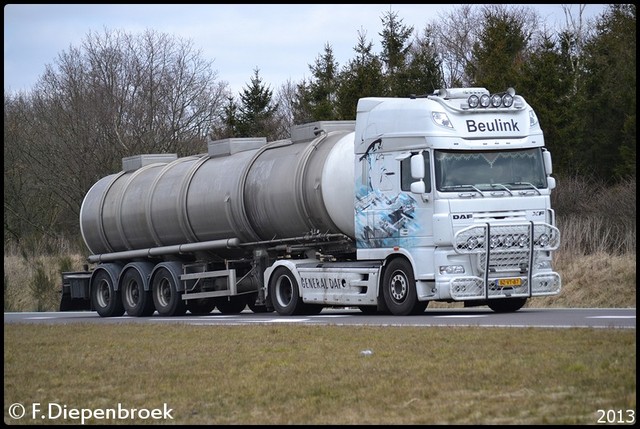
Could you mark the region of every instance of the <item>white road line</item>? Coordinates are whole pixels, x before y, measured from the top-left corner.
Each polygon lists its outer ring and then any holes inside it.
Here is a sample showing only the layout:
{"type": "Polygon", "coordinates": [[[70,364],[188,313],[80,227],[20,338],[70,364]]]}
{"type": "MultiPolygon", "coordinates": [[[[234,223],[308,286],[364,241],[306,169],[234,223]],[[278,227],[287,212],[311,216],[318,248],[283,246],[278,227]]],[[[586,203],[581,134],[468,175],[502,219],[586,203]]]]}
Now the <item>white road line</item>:
{"type": "Polygon", "coordinates": [[[594,319],[635,319],[636,317],[635,315],[625,316],[620,316],[607,315],[603,316],[589,316],[585,318],[594,319]]]}
{"type": "Polygon", "coordinates": [[[443,315],[441,316],[434,316],[432,317],[441,318],[483,318],[489,316],[487,315],[443,315]]]}

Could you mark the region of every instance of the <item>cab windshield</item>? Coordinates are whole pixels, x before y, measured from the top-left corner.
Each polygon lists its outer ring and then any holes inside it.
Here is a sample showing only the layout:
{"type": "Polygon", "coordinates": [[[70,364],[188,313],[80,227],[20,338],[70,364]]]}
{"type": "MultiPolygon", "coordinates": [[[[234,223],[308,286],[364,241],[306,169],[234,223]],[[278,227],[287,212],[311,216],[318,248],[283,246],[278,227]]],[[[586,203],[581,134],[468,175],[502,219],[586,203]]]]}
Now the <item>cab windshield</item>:
{"type": "Polygon", "coordinates": [[[476,191],[514,190],[546,188],[547,187],[541,148],[520,150],[484,151],[457,151],[437,150],[434,154],[436,182],[437,190],[445,192],[476,191]]]}

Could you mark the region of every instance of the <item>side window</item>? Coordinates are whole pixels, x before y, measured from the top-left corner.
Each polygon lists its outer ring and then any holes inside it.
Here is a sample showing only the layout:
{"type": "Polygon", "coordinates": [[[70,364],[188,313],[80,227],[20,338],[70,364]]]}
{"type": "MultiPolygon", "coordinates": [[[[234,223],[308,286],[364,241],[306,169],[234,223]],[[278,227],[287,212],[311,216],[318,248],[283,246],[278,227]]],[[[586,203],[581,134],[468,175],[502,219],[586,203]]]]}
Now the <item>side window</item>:
{"type": "MultiPolygon", "coordinates": [[[[411,168],[410,170],[411,163],[410,156],[401,161],[401,191],[410,191],[410,187],[411,183],[415,181],[411,175],[411,168]]],[[[430,159],[428,151],[423,151],[423,154],[425,162],[425,175],[424,180],[426,187],[426,192],[431,192],[430,169],[430,159]]],[[[417,154],[417,152],[412,152],[411,155],[417,154]]]]}

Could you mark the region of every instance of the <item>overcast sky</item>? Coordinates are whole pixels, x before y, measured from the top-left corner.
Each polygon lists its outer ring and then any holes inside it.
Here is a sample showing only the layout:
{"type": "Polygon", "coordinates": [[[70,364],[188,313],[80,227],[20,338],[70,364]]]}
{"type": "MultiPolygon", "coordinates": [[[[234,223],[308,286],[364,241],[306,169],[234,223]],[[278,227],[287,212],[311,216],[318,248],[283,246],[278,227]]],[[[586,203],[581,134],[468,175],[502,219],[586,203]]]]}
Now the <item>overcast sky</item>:
{"type": "MultiPolygon", "coordinates": [[[[30,90],[44,71],[46,64],[54,65],[58,55],[72,47],[79,48],[89,32],[104,33],[105,29],[137,34],[149,29],[192,41],[195,49],[201,50],[202,58],[213,61],[213,69],[218,72],[218,80],[228,82],[235,95],[249,84],[254,69],[259,68],[261,80],[275,91],[289,79],[296,83],[310,76],[309,67],[324,50],[325,44],[330,44],[340,68],[353,58],[359,32],[365,31],[366,39],[374,43],[374,53],[380,53],[379,33],[382,29],[381,17],[389,10],[395,12],[405,25],[421,33],[425,25],[460,6],[455,4],[367,4],[363,5],[343,4],[235,4],[187,4],[175,5],[105,4],[10,4],[4,6],[4,90],[13,92],[30,90]]],[[[561,4],[532,4],[549,26],[564,26],[565,15],[561,4]]],[[[605,4],[588,4],[585,10],[585,18],[592,18],[601,14],[605,9],[605,4]]],[[[568,5],[577,16],[579,4],[568,5]]]]}

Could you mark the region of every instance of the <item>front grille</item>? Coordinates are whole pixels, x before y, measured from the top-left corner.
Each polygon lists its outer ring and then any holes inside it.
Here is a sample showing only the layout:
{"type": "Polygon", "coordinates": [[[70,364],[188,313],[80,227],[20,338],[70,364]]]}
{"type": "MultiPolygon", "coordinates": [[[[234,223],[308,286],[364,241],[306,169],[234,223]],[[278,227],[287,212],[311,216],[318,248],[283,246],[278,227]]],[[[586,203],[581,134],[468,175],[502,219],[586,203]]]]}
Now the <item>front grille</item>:
{"type": "Polygon", "coordinates": [[[546,295],[557,294],[560,289],[560,277],[554,272],[536,274],[532,274],[531,265],[535,266],[542,253],[554,250],[559,246],[559,229],[547,224],[530,222],[526,223],[503,225],[479,224],[460,230],[455,234],[453,246],[457,253],[470,255],[473,259],[478,276],[468,276],[452,279],[450,283],[451,296],[455,299],[470,299],[546,295]],[[498,278],[519,279],[518,285],[509,287],[498,285],[498,278]]]}

